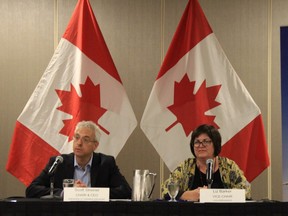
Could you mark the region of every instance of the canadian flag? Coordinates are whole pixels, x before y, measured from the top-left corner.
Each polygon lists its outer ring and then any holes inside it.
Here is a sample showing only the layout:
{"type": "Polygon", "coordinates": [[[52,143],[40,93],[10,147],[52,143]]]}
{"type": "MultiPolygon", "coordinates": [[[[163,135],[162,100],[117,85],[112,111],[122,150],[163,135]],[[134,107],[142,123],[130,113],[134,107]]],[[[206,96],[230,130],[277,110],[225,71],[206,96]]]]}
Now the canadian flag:
{"type": "Polygon", "coordinates": [[[93,120],[100,128],[102,133],[98,151],[112,155],[116,157],[137,125],[137,121],[119,76],[94,15],[89,0],[79,0],[65,32],[46,70],[24,109],[18,118],[14,132],[6,169],[27,186],[41,171],[51,156],[72,151],[72,140],[75,127],[78,122],[84,120],[93,120]]]}
{"type": "Polygon", "coordinates": [[[210,124],[218,128],[222,136],[222,155],[234,160],[244,172],[247,179],[251,181],[270,165],[261,113],[259,109],[234,70],[218,42],[197,0],[190,0],[182,17],[155,82],[142,117],[140,126],[169,169],[173,170],[179,163],[192,156],[189,145],[190,137],[193,130],[201,124],[210,124]]]}

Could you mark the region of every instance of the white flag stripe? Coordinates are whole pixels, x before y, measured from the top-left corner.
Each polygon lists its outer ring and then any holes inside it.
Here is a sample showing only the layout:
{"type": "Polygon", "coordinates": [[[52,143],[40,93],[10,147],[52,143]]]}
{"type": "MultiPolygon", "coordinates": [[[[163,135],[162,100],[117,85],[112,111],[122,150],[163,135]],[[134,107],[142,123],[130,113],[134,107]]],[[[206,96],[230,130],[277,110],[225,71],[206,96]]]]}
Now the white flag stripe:
{"type": "Polygon", "coordinates": [[[190,81],[196,81],[195,88],[193,94],[195,94],[204,80],[206,80],[206,87],[210,86],[221,85],[220,91],[216,99],[221,105],[207,111],[206,114],[216,116],[215,123],[219,125],[222,138],[224,144],[260,114],[260,110],[249,94],[226,57],[214,34],[212,33],[195,46],[193,49],[184,56],[168,71],[159,79],[155,81],[154,85],[143,115],[141,122],[141,128],[147,136],[170,170],[172,170],[185,158],[191,156],[189,145],[189,137],[186,136],[180,123],[169,130],[169,133],[166,133],[165,129],[176,121],[176,116],[166,108],[174,103],[174,90],[174,86],[175,82],[180,82],[187,72],[190,81]],[[167,151],[173,152],[174,161],[171,159],[167,151]]]}
{"type": "Polygon", "coordinates": [[[70,91],[72,83],[80,98],[82,96],[79,84],[85,83],[88,75],[95,85],[100,84],[101,104],[107,111],[99,120],[105,129],[111,132],[115,131],[112,136],[108,136],[104,133],[102,133],[99,149],[105,153],[109,153],[115,157],[119,153],[129,136],[136,126],[137,122],[122,84],[117,81],[80,51],[78,48],[65,39],[61,39],[59,45],[44,74],[28,102],[18,120],[20,122],[60,152],[67,153],[72,151],[72,146],[68,142],[68,137],[58,133],[64,125],[60,119],[71,119],[72,116],[56,109],[61,106],[61,102],[55,90],[61,90],[70,91]],[[129,130],[129,133],[125,133],[121,136],[122,131],[115,127],[115,122],[122,124],[122,128],[129,130]],[[114,120],[102,120],[102,118],[106,119],[110,118],[114,120]],[[53,127],[46,128],[47,125],[53,125],[53,127]],[[105,147],[100,144],[105,142],[105,147]]]}

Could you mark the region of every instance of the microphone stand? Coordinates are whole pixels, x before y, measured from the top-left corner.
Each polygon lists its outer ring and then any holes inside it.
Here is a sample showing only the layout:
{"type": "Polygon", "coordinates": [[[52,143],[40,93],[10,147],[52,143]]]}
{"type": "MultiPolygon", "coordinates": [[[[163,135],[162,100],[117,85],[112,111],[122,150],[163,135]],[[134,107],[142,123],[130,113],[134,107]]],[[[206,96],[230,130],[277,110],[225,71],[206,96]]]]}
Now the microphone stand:
{"type": "Polygon", "coordinates": [[[214,161],[211,159],[207,159],[206,162],[206,180],[208,187],[208,189],[212,189],[211,188],[213,182],[213,178],[214,172],[213,174],[214,168],[214,163],[213,165],[214,161]]]}
{"type": "Polygon", "coordinates": [[[49,195],[41,196],[41,199],[61,199],[61,196],[54,195],[54,175],[50,176],[50,193],[49,195]]]}
{"type": "Polygon", "coordinates": [[[213,181],[213,179],[211,182],[207,182],[208,188],[208,189],[212,189],[211,188],[213,181]]]}

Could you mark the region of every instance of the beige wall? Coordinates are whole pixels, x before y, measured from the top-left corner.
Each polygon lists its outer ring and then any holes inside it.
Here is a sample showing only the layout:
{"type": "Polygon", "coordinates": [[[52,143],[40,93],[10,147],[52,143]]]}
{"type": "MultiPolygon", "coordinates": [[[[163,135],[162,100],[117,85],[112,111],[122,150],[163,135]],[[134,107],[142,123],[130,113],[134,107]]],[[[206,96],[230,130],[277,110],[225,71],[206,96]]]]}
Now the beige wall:
{"type": "MultiPolygon", "coordinates": [[[[271,158],[271,166],[256,179],[252,183],[253,190],[252,194],[254,199],[270,198],[282,200],[281,122],[279,29],[280,25],[288,25],[288,0],[199,0],[202,7],[219,41],[235,69],[250,93],[262,111],[271,158]]],[[[1,20],[0,25],[0,97],[1,101],[0,112],[0,198],[11,196],[24,196],[25,187],[17,179],[6,172],[5,168],[15,123],[48,64],[59,39],[64,31],[77,1],[73,0],[1,0],[0,7],[1,20]]],[[[128,94],[138,122],[140,121],[153,84],[167,49],[188,1],[184,0],[90,0],[97,20],[128,94]]],[[[132,184],[132,173],[135,168],[148,169],[158,174],[158,181],[153,197],[159,198],[159,186],[163,178],[161,174],[164,169],[164,179],[169,172],[157,153],[143,133],[138,125],[117,158],[117,162],[130,184],[132,184]]]]}

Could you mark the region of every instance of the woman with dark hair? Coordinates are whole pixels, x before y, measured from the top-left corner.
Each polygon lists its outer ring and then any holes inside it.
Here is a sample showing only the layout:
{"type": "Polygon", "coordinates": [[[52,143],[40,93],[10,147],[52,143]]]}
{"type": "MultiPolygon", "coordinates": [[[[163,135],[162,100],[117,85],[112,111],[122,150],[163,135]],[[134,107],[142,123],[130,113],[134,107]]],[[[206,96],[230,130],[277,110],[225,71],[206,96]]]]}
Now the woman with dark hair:
{"type": "Polygon", "coordinates": [[[188,158],[182,163],[172,172],[167,180],[162,184],[161,191],[164,199],[169,199],[167,186],[172,181],[177,181],[179,185],[179,192],[176,199],[195,201],[199,201],[200,189],[203,188],[207,188],[206,175],[206,163],[207,159],[212,159],[214,164],[213,169],[213,180],[211,188],[230,188],[245,189],[246,193],[246,199],[251,199],[251,188],[250,184],[246,179],[243,172],[233,160],[223,157],[218,156],[221,151],[221,136],[218,130],[213,126],[204,124],[195,129],[192,134],[190,144],[191,151],[195,158],[188,158]]]}

